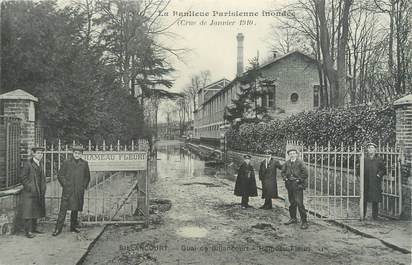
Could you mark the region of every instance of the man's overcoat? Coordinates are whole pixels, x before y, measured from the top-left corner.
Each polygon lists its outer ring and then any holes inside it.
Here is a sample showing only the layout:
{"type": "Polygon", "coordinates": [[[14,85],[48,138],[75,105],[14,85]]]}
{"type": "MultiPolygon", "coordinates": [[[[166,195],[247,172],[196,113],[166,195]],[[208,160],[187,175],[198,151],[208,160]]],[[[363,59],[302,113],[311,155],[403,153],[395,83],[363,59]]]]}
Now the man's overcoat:
{"type": "Polygon", "coordinates": [[[32,158],[25,162],[21,174],[21,178],[23,185],[23,189],[21,195],[21,210],[23,219],[40,218],[45,217],[45,203],[46,183],[45,176],[41,162],[39,167],[32,158]]]}
{"type": "Polygon", "coordinates": [[[372,158],[366,156],[364,160],[364,195],[366,200],[370,202],[380,202],[382,197],[382,193],[381,184],[382,178],[385,173],[385,166],[383,160],[379,157],[375,156],[372,158]]]}
{"type": "Polygon", "coordinates": [[[253,166],[244,162],[243,162],[238,171],[237,179],[236,180],[234,194],[237,196],[243,196],[256,197],[257,195],[257,189],[255,175],[253,166]]]}
{"type": "Polygon", "coordinates": [[[88,162],[82,159],[81,158],[77,160],[73,158],[65,161],[62,166],[60,170],[58,175],[58,179],[60,183],[63,188],[62,195],[62,199],[61,203],[67,205],[67,210],[76,210],[81,211],[83,210],[84,196],[85,191],[87,188],[90,181],[90,172],[88,162]]]}
{"type": "Polygon", "coordinates": [[[272,158],[269,161],[265,159],[261,164],[260,166],[259,175],[259,179],[261,180],[262,184],[262,198],[278,198],[277,177],[277,169],[282,169],[282,166],[279,161],[276,160],[272,158]]]}

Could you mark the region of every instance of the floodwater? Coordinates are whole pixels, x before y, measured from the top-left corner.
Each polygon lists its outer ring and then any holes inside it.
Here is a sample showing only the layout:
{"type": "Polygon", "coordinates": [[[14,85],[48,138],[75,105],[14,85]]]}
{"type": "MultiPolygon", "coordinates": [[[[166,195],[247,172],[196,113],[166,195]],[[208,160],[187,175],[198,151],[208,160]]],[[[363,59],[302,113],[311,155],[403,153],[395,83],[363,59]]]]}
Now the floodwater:
{"type": "Polygon", "coordinates": [[[240,206],[240,198],[233,195],[233,176],[224,176],[226,170],[205,165],[204,161],[180,144],[168,142],[158,144],[157,163],[157,174],[152,177],[151,190],[151,223],[148,229],[135,226],[109,226],[93,247],[83,263],[104,265],[121,264],[160,264],[245,265],[304,264],[410,264],[410,255],[400,253],[389,248],[376,239],[366,238],[351,233],[344,229],[322,221],[310,220],[308,230],[301,230],[299,225],[283,226],[290,216],[282,201],[274,200],[274,210],[262,210],[257,208],[264,203],[260,197],[251,198],[250,204],[254,207],[242,210],[240,206]]]}

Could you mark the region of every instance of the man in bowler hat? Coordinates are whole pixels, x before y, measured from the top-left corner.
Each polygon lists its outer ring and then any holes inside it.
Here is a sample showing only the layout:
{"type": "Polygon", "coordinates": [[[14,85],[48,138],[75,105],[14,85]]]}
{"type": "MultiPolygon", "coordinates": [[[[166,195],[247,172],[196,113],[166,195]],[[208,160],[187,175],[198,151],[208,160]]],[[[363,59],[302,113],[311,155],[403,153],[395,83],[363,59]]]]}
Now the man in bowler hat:
{"type": "Polygon", "coordinates": [[[261,161],[259,172],[259,178],[262,183],[262,198],[265,199],[264,205],[259,208],[261,209],[272,209],[272,198],[278,198],[277,179],[277,169],[282,169],[282,166],[278,160],[276,160],[274,151],[269,150],[265,151],[266,156],[265,160],[261,161]]]}
{"type": "Polygon", "coordinates": [[[307,217],[306,212],[303,201],[303,191],[307,186],[307,179],[308,173],[306,168],[303,162],[297,158],[298,154],[297,149],[293,148],[287,151],[289,158],[285,163],[282,170],[282,175],[285,181],[285,185],[287,189],[288,193],[288,198],[290,203],[289,210],[290,216],[290,220],[284,224],[286,225],[293,224],[297,223],[296,212],[297,208],[298,208],[302,223],[301,226],[302,229],[307,229],[307,217]]]}
{"type": "Polygon", "coordinates": [[[251,207],[248,203],[249,203],[249,197],[257,197],[257,190],[256,181],[254,173],[254,168],[250,163],[251,155],[244,155],[244,161],[238,170],[237,178],[236,180],[234,194],[242,197],[241,204],[242,209],[245,209],[251,207]]]}
{"type": "Polygon", "coordinates": [[[22,204],[21,207],[22,217],[24,220],[24,228],[26,237],[33,238],[35,233],[41,234],[42,232],[37,229],[37,219],[40,218],[45,217],[45,203],[46,183],[42,160],[43,156],[44,148],[40,147],[33,147],[32,150],[33,157],[25,162],[21,174],[21,178],[23,185],[23,189],[21,195],[22,204]]]}
{"type": "Polygon", "coordinates": [[[79,233],[78,224],[78,211],[83,211],[84,193],[87,188],[90,181],[90,172],[88,162],[82,159],[81,155],[84,149],[80,146],[74,146],[72,149],[73,153],[72,157],[64,162],[58,174],[58,180],[62,187],[62,194],[60,208],[55,229],[52,235],[55,236],[59,235],[62,231],[67,211],[67,210],[71,210],[70,227],[70,231],[73,232],[79,233]]]}
{"type": "Polygon", "coordinates": [[[382,196],[382,192],[381,185],[382,178],[385,174],[385,166],[382,158],[376,155],[376,145],[373,143],[368,143],[366,147],[367,149],[367,154],[364,160],[364,219],[366,216],[368,202],[372,202],[372,218],[376,221],[378,218],[378,204],[381,200],[382,196]]]}

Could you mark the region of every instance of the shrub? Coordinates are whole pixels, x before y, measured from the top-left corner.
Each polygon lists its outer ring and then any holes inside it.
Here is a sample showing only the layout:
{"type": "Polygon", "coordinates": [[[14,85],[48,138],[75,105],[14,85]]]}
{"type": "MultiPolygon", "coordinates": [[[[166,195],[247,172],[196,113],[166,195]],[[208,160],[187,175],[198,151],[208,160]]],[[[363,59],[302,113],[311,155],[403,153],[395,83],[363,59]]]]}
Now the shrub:
{"type": "Polygon", "coordinates": [[[395,112],[392,106],[377,109],[366,106],[341,109],[331,109],[317,110],[295,114],[284,120],[271,120],[266,122],[246,121],[236,126],[232,126],[227,134],[228,144],[231,149],[242,151],[257,152],[262,152],[266,149],[271,149],[275,151],[278,156],[285,156],[286,140],[296,140],[301,142],[306,145],[313,145],[316,143],[322,146],[327,146],[329,141],[332,146],[340,146],[342,142],[346,146],[355,144],[362,145],[370,141],[377,143],[393,145],[395,142],[395,112]]]}

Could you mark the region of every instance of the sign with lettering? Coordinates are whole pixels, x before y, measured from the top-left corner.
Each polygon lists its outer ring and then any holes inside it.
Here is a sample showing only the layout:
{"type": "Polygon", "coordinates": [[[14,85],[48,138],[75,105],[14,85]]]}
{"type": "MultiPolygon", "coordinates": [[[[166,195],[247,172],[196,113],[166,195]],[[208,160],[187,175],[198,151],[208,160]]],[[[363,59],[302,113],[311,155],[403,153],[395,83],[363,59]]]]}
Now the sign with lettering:
{"type": "Polygon", "coordinates": [[[89,162],[90,171],[130,171],[147,170],[147,152],[137,151],[85,151],[82,158],[89,162]]]}

